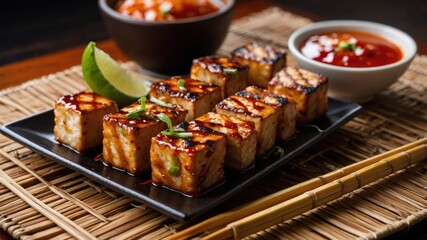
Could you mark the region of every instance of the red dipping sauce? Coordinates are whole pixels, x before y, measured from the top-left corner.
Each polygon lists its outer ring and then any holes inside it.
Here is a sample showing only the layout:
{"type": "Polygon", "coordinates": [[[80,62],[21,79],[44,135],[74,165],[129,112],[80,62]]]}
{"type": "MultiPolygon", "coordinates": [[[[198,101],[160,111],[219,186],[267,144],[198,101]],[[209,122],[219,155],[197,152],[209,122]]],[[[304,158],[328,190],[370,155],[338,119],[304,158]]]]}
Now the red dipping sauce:
{"type": "Polygon", "coordinates": [[[373,67],[387,65],[399,61],[403,56],[401,50],[394,44],[379,36],[365,32],[351,31],[335,31],[312,36],[301,45],[300,50],[303,55],[311,59],[328,64],[339,66],[352,67],[373,67]]]}
{"type": "Polygon", "coordinates": [[[116,4],[116,9],[119,13],[138,19],[148,21],[170,21],[187,18],[196,17],[208,14],[218,11],[225,4],[219,0],[147,0],[121,0],[116,4]]]}

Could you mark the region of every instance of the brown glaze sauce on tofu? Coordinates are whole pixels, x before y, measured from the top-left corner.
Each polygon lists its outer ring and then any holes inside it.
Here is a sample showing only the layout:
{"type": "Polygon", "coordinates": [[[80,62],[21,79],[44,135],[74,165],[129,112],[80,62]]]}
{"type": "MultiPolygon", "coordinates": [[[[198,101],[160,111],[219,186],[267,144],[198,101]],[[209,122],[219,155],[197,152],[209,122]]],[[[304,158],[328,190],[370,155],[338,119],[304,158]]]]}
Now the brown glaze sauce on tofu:
{"type": "Polygon", "coordinates": [[[117,118],[117,121],[130,124],[131,125],[146,124],[152,122],[162,122],[154,116],[160,113],[164,113],[170,118],[177,117],[181,112],[186,111],[177,107],[173,108],[169,108],[160,106],[146,100],[145,105],[147,114],[139,114],[138,118],[134,118],[130,119],[126,118],[126,114],[140,108],[140,103],[133,103],[130,105],[121,109],[118,113],[113,115],[117,118]]]}
{"type": "Polygon", "coordinates": [[[206,69],[214,73],[221,73],[226,69],[234,69],[238,70],[247,69],[248,67],[240,64],[233,60],[226,57],[216,56],[210,56],[208,57],[204,57],[193,60],[193,64],[197,64],[201,66],[204,69],[206,69]]]}
{"type": "Polygon", "coordinates": [[[271,113],[269,112],[274,112],[270,106],[255,98],[247,98],[240,96],[231,96],[217,104],[218,107],[227,110],[238,113],[242,113],[248,116],[255,117],[261,117],[264,115],[268,115],[271,113]]]}
{"type": "Polygon", "coordinates": [[[166,187],[180,192],[188,196],[197,196],[224,181],[224,163],[226,138],[225,134],[215,131],[203,125],[193,121],[180,123],[176,127],[186,132],[192,133],[192,136],[187,138],[180,138],[173,136],[167,136],[161,133],[156,136],[152,139],[151,152],[152,176],[153,184],[166,187]],[[175,158],[176,164],[180,170],[176,173],[171,173],[168,161],[175,158]]]}
{"type": "Polygon", "coordinates": [[[327,83],[328,81],[326,77],[322,75],[305,70],[305,69],[293,67],[286,67],[277,73],[275,77],[273,77],[269,83],[269,85],[280,85],[301,91],[305,93],[310,93],[316,90],[320,86],[327,83]]]}
{"type": "Polygon", "coordinates": [[[66,106],[67,108],[75,110],[75,111],[84,113],[87,112],[92,111],[103,108],[107,105],[111,105],[111,101],[106,102],[106,99],[96,94],[96,93],[83,92],[75,95],[66,95],[62,97],[59,98],[56,102],[56,104],[61,104],[66,106]]]}
{"type": "Polygon", "coordinates": [[[102,144],[102,117],[107,114],[117,111],[117,104],[111,100],[92,92],[81,92],[76,94],[63,96],[56,100],[54,111],[54,119],[55,125],[53,131],[56,141],[80,153],[102,144]]]}
{"type": "Polygon", "coordinates": [[[146,110],[147,114],[141,114],[138,118],[134,118],[130,119],[126,118],[126,114],[140,108],[140,103],[134,103],[120,110],[117,113],[104,116],[105,119],[111,121],[116,122],[122,127],[129,130],[136,130],[140,129],[141,125],[145,125],[156,122],[162,122],[154,116],[160,113],[166,114],[169,118],[173,118],[178,116],[181,112],[186,111],[177,107],[173,108],[169,108],[160,106],[146,100],[146,110]]]}
{"type": "MultiPolygon", "coordinates": [[[[166,107],[161,106],[147,100],[145,104],[146,109],[147,113],[151,114],[152,115],[156,115],[160,113],[164,113],[164,114],[168,115],[169,118],[173,118],[178,116],[185,110],[176,105],[172,108],[166,107]]],[[[136,110],[140,108],[140,104],[138,103],[134,103],[130,105],[121,110],[127,113],[136,110]]]]}
{"type": "Polygon", "coordinates": [[[171,96],[183,98],[190,101],[194,102],[204,96],[208,93],[215,91],[219,87],[214,85],[205,83],[201,81],[196,80],[189,78],[174,77],[170,79],[158,82],[152,84],[152,89],[155,89],[161,92],[164,92],[171,96]],[[185,80],[184,86],[188,91],[181,91],[177,82],[182,79],[185,80]]]}
{"type": "Polygon", "coordinates": [[[181,128],[186,132],[191,132],[194,136],[187,138],[179,138],[172,136],[165,136],[162,134],[159,135],[159,139],[161,144],[166,144],[172,149],[184,151],[190,154],[201,151],[207,149],[207,157],[213,153],[213,144],[217,141],[225,136],[225,135],[219,132],[213,130],[205,126],[199,122],[192,121],[190,122],[183,122],[177,125],[177,128],[181,128]]]}
{"type": "Polygon", "coordinates": [[[126,115],[127,112],[120,111],[116,114],[105,115],[104,118],[105,120],[117,123],[118,125],[119,126],[125,129],[133,131],[138,131],[140,125],[145,125],[156,122],[158,122],[161,120],[157,120],[146,115],[142,115],[137,118],[133,119],[127,119],[125,115],[126,115]]]}
{"type": "Polygon", "coordinates": [[[149,157],[150,139],[166,128],[166,124],[154,116],[162,112],[169,117],[172,122],[176,121],[181,118],[186,114],[186,110],[184,110],[179,107],[170,108],[157,105],[149,101],[145,101],[145,108],[146,112],[130,118],[126,114],[141,109],[141,105],[137,102],[123,108],[118,112],[109,114],[104,116],[104,145],[103,149],[104,157],[104,163],[118,169],[123,170],[132,175],[141,173],[149,169],[149,157]]]}
{"type": "MultiPolygon", "coordinates": [[[[141,131],[148,127],[152,128],[159,124],[157,119],[146,115],[141,115],[137,118],[127,119],[126,114],[131,111],[123,111],[123,109],[118,112],[110,114],[104,116],[104,123],[108,122],[109,126],[112,124],[118,127],[119,131],[114,130],[108,131],[110,134],[108,145],[104,145],[103,149],[103,163],[121,171],[125,171],[131,175],[139,174],[141,172],[132,172],[130,169],[136,164],[129,157],[129,151],[123,145],[131,145],[135,144],[136,147],[132,147],[132,151],[140,151],[142,147],[136,144],[137,140],[133,137],[142,133],[141,131]],[[119,159],[120,167],[115,164],[115,159],[119,159]],[[122,138],[129,138],[129,141],[124,140],[125,144],[122,143],[122,138]],[[109,156],[108,159],[104,157],[109,156]]],[[[104,134],[106,130],[104,125],[104,134]]],[[[106,139],[104,135],[104,144],[106,139]]]]}
{"type": "Polygon", "coordinates": [[[284,54],[286,54],[286,51],[282,49],[276,49],[268,45],[264,45],[259,43],[253,42],[248,44],[247,44],[236,49],[232,52],[232,55],[238,57],[245,59],[248,59],[268,64],[273,64],[275,60],[279,59],[279,58],[283,57],[284,54]]]}

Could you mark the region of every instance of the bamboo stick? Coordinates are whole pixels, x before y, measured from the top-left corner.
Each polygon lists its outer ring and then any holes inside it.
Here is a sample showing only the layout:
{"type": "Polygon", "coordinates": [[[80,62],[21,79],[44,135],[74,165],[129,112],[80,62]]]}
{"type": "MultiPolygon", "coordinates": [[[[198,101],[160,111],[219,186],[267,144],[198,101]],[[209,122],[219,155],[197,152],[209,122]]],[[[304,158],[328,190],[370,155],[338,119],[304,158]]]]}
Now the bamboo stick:
{"type": "Polygon", "coordinates": [[[241,238],[257,232],[292,218],[318,206],[325,204],[357,189],[380,179],[392,173],[405,168],[413,164],[426,160],[427,156],[427,144],[423,144],[407,150],[403,153],[398,153],[383,159],[377,162],[329,183],[271,207],[242,219],[230,223],[225,227],[205,237],[206,240],[217,239],[241,238]]]}
{"type": "Polygon", "coordinates": [[[187,239],[204,232],[223,227],[229,223],[245,217],[292,198],[327,183],[329,183],[339,178],[354,172],[390,156],[401,153],[406,156],[405,152],[416,147],[427,143],[427,137],[419,140],[364,160],[345,167],[319,177],[311,179],[286,189],[279,191],[275,193],[239,207],[225,213],[220,214],[190,227],[169,237],[170,240],[187,239]]]}
{"type": "Polygon", "coordinates": [[[54,210],[35,197],[29,193],[22,187],[11,179],[4,171],[0,169],[0,183],[8,188],[28,204],[42,214],[74,237],[78,239],[96,239],[95,237],[75,223],[54,210]]]}

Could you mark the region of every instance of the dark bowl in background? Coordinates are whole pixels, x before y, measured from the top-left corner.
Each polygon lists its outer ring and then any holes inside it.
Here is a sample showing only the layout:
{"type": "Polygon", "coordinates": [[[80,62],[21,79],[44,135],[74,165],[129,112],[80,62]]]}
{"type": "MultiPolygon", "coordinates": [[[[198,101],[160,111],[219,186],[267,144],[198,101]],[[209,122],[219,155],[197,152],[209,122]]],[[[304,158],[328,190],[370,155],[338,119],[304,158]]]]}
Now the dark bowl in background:
{"type": "Polygon", "coordinates": [[[152,75],[176,75],[188,73],[193,59],[203,56],[213,54],[219,49],[227,34],[232,18],[232,11],[235,4],[235,0],[222,0],[226,5],[217,12],[198,17],[182,19],[165,22],[153,22],[135,19],[128,16],[123,15],[116,11],[114,7],[118,0],[99,0],[100,11],[110,36],[114,39],[118,46],[130,60],[134,61],[146,72],[152,75]]]}

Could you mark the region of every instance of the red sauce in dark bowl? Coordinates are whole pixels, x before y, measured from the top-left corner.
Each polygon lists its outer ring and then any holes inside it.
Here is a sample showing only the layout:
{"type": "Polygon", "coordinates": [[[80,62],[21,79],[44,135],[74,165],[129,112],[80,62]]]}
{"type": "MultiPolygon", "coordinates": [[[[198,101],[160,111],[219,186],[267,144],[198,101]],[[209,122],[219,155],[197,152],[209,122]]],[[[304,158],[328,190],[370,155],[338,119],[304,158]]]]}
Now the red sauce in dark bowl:
{"type": "Polygon", "coordinates": [[[213,1],[209,0],[121,0],[116,4],[116,9],[119,13],[138,19],[148,21],[170,21],[187,18],[196,17],[208,14],[218,11],[224,4],[222,1],[217,0],[213,1]]]}
{"type": "Polygon", "coordinates": [[[337,31],[333,32],[328,32],[312,36],[301,45],[300,50],[303,55],[311,59],[328,64],[337,66],[354,67],[373,67],[387,65],[398,61],[402,59],[403,55],[399,47],[392,43],[381,37],[367,32],[349,31],[337,31]]]}

